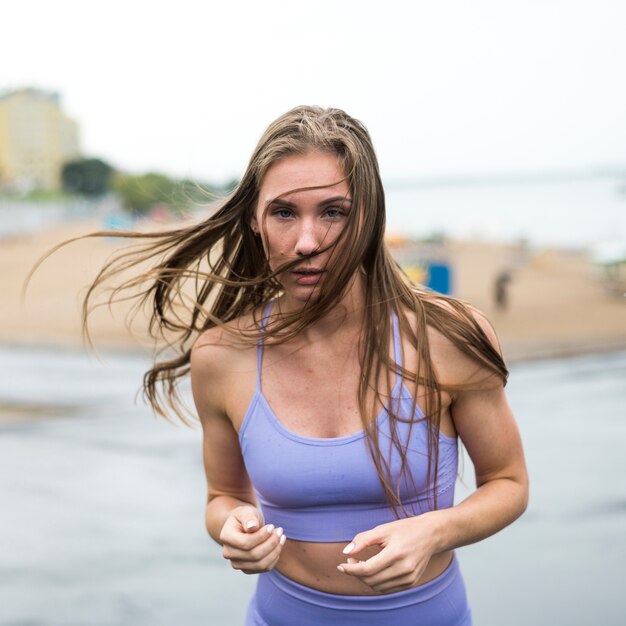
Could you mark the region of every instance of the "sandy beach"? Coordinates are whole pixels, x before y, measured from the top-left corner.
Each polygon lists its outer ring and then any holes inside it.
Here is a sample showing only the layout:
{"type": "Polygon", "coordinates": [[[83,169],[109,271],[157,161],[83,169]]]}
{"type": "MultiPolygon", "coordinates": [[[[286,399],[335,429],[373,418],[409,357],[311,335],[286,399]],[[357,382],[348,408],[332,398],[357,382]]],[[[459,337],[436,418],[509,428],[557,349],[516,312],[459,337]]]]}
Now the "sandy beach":
{"type": "MultiPolygon", "coordinates": [[[[517,246],[474,241],[470,242],[447,242],[436,250],[452,267],[453,295],[470,301],[489,317],[497,330],[507,361],[592,352],[626,347],[626,298],[607,294],[584,253],[550,249],[524,249],[517,246]],[[495,277],[503,270],[511,271],[512,279],[508,287],[508,305],[504,311],[496,308],[493,294],[495,277]]],[[[0,286],[3,302],[0,308],[0,344],[76,347],[82,346],[80,302],[86,289],[106,259],[124,242],[111,239],[91,239],[75,242],[53,254],[35,273],[22,300],[21,291],[28,272],[43,253],[64,240],[100,229],[97,221],[71,223],[39,232],[5,239],[0,242],[0,286]]],[[[132,350],[144,350],[151,345],[142,328],[142,319],[138,318],[131,334],[124,321],[131,308],[126,304],[118,304],[110,312],[106,306],[94,312],[90,328],[97,348],[132,350]]]]}

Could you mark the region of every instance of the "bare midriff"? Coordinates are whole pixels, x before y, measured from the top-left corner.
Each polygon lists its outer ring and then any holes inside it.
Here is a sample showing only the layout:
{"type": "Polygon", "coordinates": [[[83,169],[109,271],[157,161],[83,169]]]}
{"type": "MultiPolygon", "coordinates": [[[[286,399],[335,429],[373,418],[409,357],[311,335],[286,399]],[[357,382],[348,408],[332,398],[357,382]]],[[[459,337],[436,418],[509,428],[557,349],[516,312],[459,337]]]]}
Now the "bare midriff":
{"type": "MultiPolygon", "coordinates": [[[[276,568],[280,573],[301,584],[324,592],[342,595],[381,595],[356,577],[345,574],[337,570],[337,566],[346,562],[347,557],[341,552],[349,542],[332,543],[304,542],[287,539],[279,561],[276,568]]],[[[449,566],[453,552],[447,551],[435,555],[431,558],[418,584],[423,584],[439,576],[449,566]]],[[[366,560],[379,552],[380,548],[371,546],[353,557],[362,560],[366,560]]]]}

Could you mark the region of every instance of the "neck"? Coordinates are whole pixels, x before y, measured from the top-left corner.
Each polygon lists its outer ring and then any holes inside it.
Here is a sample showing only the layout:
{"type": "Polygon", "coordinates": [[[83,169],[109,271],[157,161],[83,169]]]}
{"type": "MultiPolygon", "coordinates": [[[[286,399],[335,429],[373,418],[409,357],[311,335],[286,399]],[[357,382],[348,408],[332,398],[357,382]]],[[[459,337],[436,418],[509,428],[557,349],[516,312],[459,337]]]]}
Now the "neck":
{"type": "MultiPolygon", "coordinates": [[[[310,324],[300,333],[305,341],[316,339],[321,335],[327,337],[338,332],[360,332],[363,324],[365,305],[365,292],[363,276],[357,271],[344,293],[331,308],[324,315],[310,324]]],[[[292,313],[304,310],[307,305],[291,300],[284,294],[278,301],[279,312],[292,313]]]]}

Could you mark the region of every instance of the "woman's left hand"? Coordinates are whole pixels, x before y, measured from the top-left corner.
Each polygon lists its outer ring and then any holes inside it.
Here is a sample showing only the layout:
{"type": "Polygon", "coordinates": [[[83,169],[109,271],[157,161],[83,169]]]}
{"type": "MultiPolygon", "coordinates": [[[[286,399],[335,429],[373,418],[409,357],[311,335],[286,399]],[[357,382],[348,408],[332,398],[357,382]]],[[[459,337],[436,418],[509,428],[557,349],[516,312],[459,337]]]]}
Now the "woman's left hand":
{"type": "Polygon", "coordinates": [[[370,530],[356,535],[351,543],[342,551],[349,556],[347,562],[338,566],[339,571],[358,578],[372,589],[380,593],[391,593],[405,590],[416,586],[423,574],[434,551],[433,547],[436,528],[432,521],[431,512],[421,515],[380,525],[370,530]],[[354,557],[365,548],[370,546],[379,546],[383,549],[374,556],[364,561],[360,561],[354,557]]]}

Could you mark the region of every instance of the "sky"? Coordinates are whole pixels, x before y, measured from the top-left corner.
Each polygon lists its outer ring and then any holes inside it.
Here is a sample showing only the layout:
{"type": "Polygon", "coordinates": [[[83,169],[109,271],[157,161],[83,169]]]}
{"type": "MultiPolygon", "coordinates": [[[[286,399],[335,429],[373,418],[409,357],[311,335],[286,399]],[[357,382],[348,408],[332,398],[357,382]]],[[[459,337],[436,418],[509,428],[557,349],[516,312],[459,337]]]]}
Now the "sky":
{"type": "Polygon", "coordinates": [[[64,110],[80,123],[83,154],[106,159],[119,168],[137,172],[152,170],[217,182],[240,176],[262,131],[277,116],[300,103],[340,107],[366,124],[373,138],[385,180],[616,168],[626,169],[626,3],[621,0],[435,0],[423,1],[317,0],[302,2],[276,0],[172,1],[1,0],[3,30],[0,37],[0,89],[33,86],[61,92],[64,110]]]}

